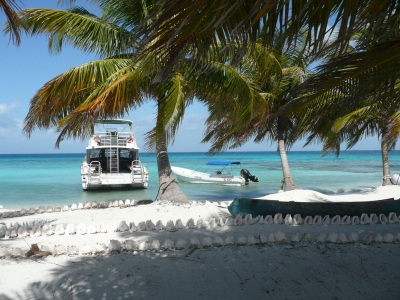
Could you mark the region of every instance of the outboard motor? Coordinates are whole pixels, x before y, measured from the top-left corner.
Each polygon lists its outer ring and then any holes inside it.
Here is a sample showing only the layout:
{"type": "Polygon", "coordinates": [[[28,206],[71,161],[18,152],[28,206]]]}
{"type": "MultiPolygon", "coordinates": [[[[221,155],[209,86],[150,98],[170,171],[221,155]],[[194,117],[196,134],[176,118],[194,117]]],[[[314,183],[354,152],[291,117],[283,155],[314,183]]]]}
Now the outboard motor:
{"type": "Polygon", "coordinates": [[[246,183],[250,182],[249,181],[249,180],[253,182],[259,182],[258,178],[255,176],[251,175],[251,173],[246,169],[242,169],[240,173],[241,177],[243,177],[244,178],[246,183]]]}

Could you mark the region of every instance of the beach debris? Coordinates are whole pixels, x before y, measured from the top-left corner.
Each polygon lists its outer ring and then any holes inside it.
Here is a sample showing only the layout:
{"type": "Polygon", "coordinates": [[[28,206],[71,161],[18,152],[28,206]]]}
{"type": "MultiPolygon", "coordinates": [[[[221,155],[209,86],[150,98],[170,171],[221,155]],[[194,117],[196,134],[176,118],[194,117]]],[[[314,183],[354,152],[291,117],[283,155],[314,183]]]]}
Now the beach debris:
{"type": "Polygon", "coordinates": [[[147,231],[152,231],[156,229],[155,225],[151,220],[147,220],[145,224],[145,227],[147,231]]]}
{"type": "Polygon", "coordinates": [[[67,255],[79,255],[79,250],[77,246],[75,245],[71,245],[73,246],[67,246],[67,255]]]}
{"type": "Polygon", "coordinates": [[[229,235],[227,237],[226,235],[225,241],[225,245],[235,245],[235,240],[233,236],[229,235]]]}
{"type": "Polygon", "coordinates": [[[10,229],[9,238],[12,239],[18,237],[17,229],[13,227],[10,229]]]}
{"type": "Polygon", "coordinates": [[[397,223],[398,221],[398,220],[397,216],[395,212],[391,212],[390,214],[389,212],[388,221],[389,223],[394,224],[392,223],[397,223]]]}
{"type": "Polygon", "coordinates": [[[84,209],[84,207],[83,203],[78,203],[78,205],[77,209],[80,210],[84,209]]]}
{"type": "Polygon", "coordinates": [[[261,234],[260,233],[259,238],[261,244],[266,244],[268,241],[267,236],[265,234],[261,234]]]}
{"type": "Polygon", "coordinates": [[[357,216],[353,216],[351,220],[351,224],[354,225],[359,225],[360,223],[360,218],[357,216]]]}
{"type": "Polygon", "coordinates": [[[101,209],[108,208],[108,203],[104,201],[101,201],[99,205],[100,210],[101,209]]]}
{"type": "Polygon", "coordinates": [[[269,233],[271,234],[268,234],[267,239],[268,243],[274,243],[275,241],[275,235],[273,233],[269,233]]]}
{"type": "Polygon", "coordinates": [[[201,229],[203,226],[203,219],[200,217],[197,221],[196,225],[197,229],[201,229]]]}
{"type": "Polygon", "coordinates": [[[208,248],[212,246],[212,238],[209,236],[205,236],[207,237],[203,237],[202,242],[202,247],[204,248],[208,248]]]}
{"type": "Polygon", "coordinates": [[[233,226],[234,220],[232,218],[228,217],[225,221],[225,226],[233,226]]]}
{"type": "Polygon", "coordinates": [[[376,233],[373,237],[373,242],[377,243],[381,243],[383,239],[380,233],[376,233]]]}
{"type": "Polygon", "coordinates": [[[11,212],[7,211],[5,212],[3,212],[3,216],[1,217],[6,218],[12,217],[11,216],[11,212]]]}
{"type": "Polygon", "coordinates": [[[341,225],[349,225],[351,224],[351,220],[350,216],[346,215],[344,216],[343,217],[341,223],[341,225]]]}
{"type": "Polygon", "coordinates": [[[284,233],[280,231],[276,232],[274,235],[275,241],[279,243],[284,242],[288,241],[287,240],[287,239],[284,233]]]}
{"type": "Polygon", "coordinates": [[[56,255],[64,255],[66,254],[66,250],[64,245],[60,244],[56,244],[58,245],[54,245],[54,247],[53,254],[56,255]]]}
{"type": "Polygon", "coordinates": [[[291,238],[291,242],[293,243],[297,243],[301,241],[301,238],[300,233],[294,233],[291,238]]]}
{"type": "Polygon", "coordinates": [[[110,208],[114,207],[114,202],[110,201],[112,202],[108,202],[108,208],[110,208]]]}
{"type": "Polygon", "coordinates": [[[303,220],[300,214],[295,214],[293,217],[293,225],[303,225],[303,220]]]}
{"type": "Polygon", "coordinates": [[[384,243],[393,243],[395,240],[395,238],[393,234],[391,233],[387,233],[383,236],[382,241],[384,243]]]}
{"type": "Polygon", "coordinates": [[[82,224],[78,225],[77,231],[80,235],[84,235],[87,234],[87,228],[85,223],[80,223],[82,224]]]}
{"type": "Polygon", "coordinates": [[[302,238],[301,241],[304,242],[308,243],[312,241],[312,235],[309,233],[305,233],[302,238]]]}
{"type": "Polygon", "coordinates": [[[284,223],[287,225],[293,225],[293,219],[291,215],[292,214],[288,214],[285,216],[284,223]]]}
{"type": "Polygon", "coordinates": [[[46,212],[46,210],[45,206],[41,205],[40,207],[39,205],[38,212],[39,213],[41,214],[46,212]]]}
{"type": "Polygon", "coordinates": [[[81,249],[80,253],[83,255],[91,255],[93,252],[93,250],[91,246],[85,243],[81,249]]]}
{"type": "Polygon", "coordinates": [[[251,246],[258,244],[258,241],[255,239],[253,235],[249,235],[248,238],[248,245],[251,246]]]}
{"type": "Polygon", "coordinates": [[[69,224],[66,226],[65,233],[67,235],[72,235],[76,234],[76,229],[74,224],[69,224]]]}
{"type": "Polygon", "coordinates": [[[106,244],[102,243],[96,243],[95,249],[94,250],[95,254],[105,254],[107,250],[107,248],[106,244]]]}
{"type": "Polygon", "coordinates": [[[274,223],[274,219],[273,219],[272,215],[267,215],[264,220],[264,223],[268,225],[272,225],[274,223]]]}
{"type": "Polygon", "coordinates": [[[331,225],[341,225],[342,221],[341,223],[341,217],[338,215],[336,215],[332,218],[331,225]]]}
{"type": "Polygon", "coordinates": [[[156,230],[163,230],[165,228],[161,220],[157,221],[157,222],[155,226],[156,230]]]}
{"type": "Polygon", "coordinates": [[[304,220],[304,224],[307,225],[312,225],[313,223],[313,218],[310,216],[306,216],[304,220]]]}
{"type": "Polygon", "coordinates": [[[363,213],[361,216],[360,220],[360,224],[363,225],[369,225],[370,223],[370,219],[368,215],[369,214],[363,213]]]}
{"type": "Polygon", "coordinates": [[[20,210],[20,215],[23,216],[25,216],[27,214],[27,210],[23,208],[20,210]]]}
{"type": "Polygon", "coordinates": [[[313,219],[313,225],[320,226],[323,224],[322,219],[323,218],[319,215],[316,215],[313,219]]]}
{"type": "Polygon", "coordinates": [[[370,219],[369,217],[370,223],[371,224],[376,224],[379,220],[379,219],[376,214],[370,214],[370,219]]]}
{"type": "Polygon", "coordinates": [[[199,241],[196,237],[191,237],[190,240],[190,247],[195,248],[200,248],[201,245],[199,241]]]}
{"type": "Polygon", "coordinates": [[[357,232],[353,232],[349,234],[348,241],[351,243],[357,243],[359,240],[359,236],[357,232]]]}
{"type": "Polygon", "coordinates": [[[123,200],[118,200],[118,206],[120,207],[124,207],[125,205],[123,200]]]}
{"type": "Polygon", "coordinates": [[[323,225],[327,226],[331,224],[330,216],[328,215],[327,215],[323,217],[322,222],[323,225]]]}
{"type": "Polygon", "coordinates": [[[55,235],[63,235],[65,234],[65,230],[63,224],[58,224],[55,229],[55,235]]]}
{"type": "Polygon", "coordinates": [[[94,200],[91,204],[91,208],[93,209],[97,209],[98,207],[98,203],[95,201],[94,200]]]}
{"type": "Polygon", "coordinates": [[[168,239],[167,238],[162,246],[163,249],[166,250],[171,250],[173,249],[175,244],[173,240],[168,239]]]}
{"type": "Polygon", "coordinates": [[[148,251],[150,248],[150,244],[148,242],[144,241],[143,241],[139,243],[139,251],[148,251]]]}
{"type": "Polygon", "coordinates": [[[180,220],[182,219],[177,219],[175,224],[175,228],[179,230],[184,229],[184,226],[182,221],[180,220]]]}
{"type": "Polygon", "coordinates": [[[91,209],[92,208],[92,204],[89,200],[89,202],[86,202],[86,204],[84,206],[85,209],[91,209]]]}
{"type": "Polygon", "coordinates": [[[10,257],[15,258],[23,258],[25,256],[21,248],[17,247],[13,247],[10,252],[10,257]]]}
{"type": "Polygon", "coordinates": [[[131,239],[129,239],[124,241],[124,249],[127,251],[135,251],[139,249],[139,244],[135,241],[131,239]]]}
{"type": "Polygon", "coordinates": [[[245,226],[246,225],[253,225],[255,223],[253,217],[252,219],[252,215],[251,214],[247,214],[244,219],[245,226]]]}
{"type": "Polygon", "coordinates": [[[384,216],[386,215],[381,213],[379,216],[379,222],[382,224],[387,224],[388,222],[388,220],[386,216],[384,216]]]}
{"type": "Polygon", "coordinates": [[[169,220],[166,225],[166,230],[171,231],[177,231],[177,230],[174,224],[173,220],[169,220]]]}
{"type": "Polygon", "coordinates": [[[61,206],[60,205],[56,205],[54,209],[54,212],[61,212],[61,206]]]}
{"type": "Polygon", "coordinates": [[[69,206],[68,205],[64,205],[62,209],[63,212],[69,211],[69,206]]]}
{"type": "Polygon", "coordinates": [[[233,224],[235,226],[242,226],[243,224],[242,214],[238,214],[235,218],[233,224]]]}
{"type": "Polygon", "coordinates": [[[78,209],[78,206],[76,204],[72,204],[71,207],[71,211],[74,211],[78,209]]]}
{"type": "Polygon", "coordinates": [[[175,249],[179,250],[183,250],[187,248],[187,243],[185,239],[181,238],[180,237],[176,243],[175,249]]]}
{"type": "Polygon", "coordinates": [[[334,232],[330,234],[329,234],[326,240],[327,242],[332,243],[336,243],[338,238],[338,234],[334,232]]]}
{"type": "Polygon", "coordinates": [[[46,212],[49,213],[53,213],[54,211],[53,207],[52,206],[48,206],[46,212]]]}
{"type": "Polygon", "coordinates": [[[316,242],[319,243],[325,243],[327,239],[327,235],[324,233],[320,233],[316,239],[316,242]]]}
{"type": "Polygon", "coordinates": [[[337,243],[340,244],[344,244],[349,243],[349,242],[345,234],[346,233],[339,233],[338,237],[337,238],[337,243]]]}
{"type": "Polygon", "coordinates": [[[121,243],[117,240],[110,240],[110,242],[108,248],[109,253],[113,253],[115,252],[120,253],[121,251],[121,243]]]}
{"type": "Polygon", "coordinates": [[[3,247],[0,247],[0,259],[3,259],[7,257],[8,255],[9,257],[9,253],[7,249],[3,247]]]}
{"type": "Polygon", "coordinates": [[[362,243],[366,245],[370,245],[373,239],[373,235],[366,235],[363,240],[362,243]]]}
{"type": "Polygon", "coordinates": [[[213,240],[213,244],[215,247],[219,247],[224,246],[224,242],[222,238],[219,236],[215,236],[213,240]]]}
{"type": "Polygon", "coordinates": [[[107,232],[109,233],[116,232],[118,229],[118,227],[115,221],[114,220],[110,220],[112,221],[107,222],[107,232]]]}
{"type": "Polygon", "coordinates": [[[113,203],[112,207],[118,207],[119,205],[119,201],[117,200],[116,199],[113,203]]]}
{"type": "Polygon", "coordinates": [[[129,229],[128,224],[127,226],[126,220],[125,222],[124,220],[120,222],[118,226],[117,231],[120,232],[128,231],[129,229]]]}
{"type": "Polygon", "coordinates": [[[274,215],[274,224],[283,224],[284,222],[283,218],[281,213],[278,213],[274,215]]]}
{"type": "MultiPolygon", "coordinates": [[[[31,207],[32,208],[29,208],[28,214],[31,215],[35,214],[36,212],[35,208],[31,207]]],[[[4,215],[3,216],[4,218],[4,215]]]]}
{"type": "Polygon", "coordinates": [[[125,207],[127,207],[131,206],[131,202],[130,199],[126,199],[125,201],[125,205],[124,203],[125,207]]]}
{"type": "Polygon", "coordinates": [[[196,228],[196,224],[195,226],[193,218],[191,218],[187,221],[186,226],[186,228],[190,229],[194,229],[196,228]]]}
{"type": "Polygon", "coordinates": [[[239,246],[243,246],[247,245],[247,239],[242,235],[241,234],[237,240],[236,239],[236,244],[239,246]]]}
{"type": "MultiPolygon", "coordinates": [[[[42,236],[42,231],[39,225],[38,227],[37,225],[36,229],[33,234],[34,237],[38,237],[42,236]]],[[[32,237],[32,234],[31,235],[32,237]]]]}
{"type": "Polygon", "coordinates": [[[159,240],[155,239],[153,239],[150,244],[150,249],[153,250],[159,250],[160,248],[160,244],[159,240]]]}

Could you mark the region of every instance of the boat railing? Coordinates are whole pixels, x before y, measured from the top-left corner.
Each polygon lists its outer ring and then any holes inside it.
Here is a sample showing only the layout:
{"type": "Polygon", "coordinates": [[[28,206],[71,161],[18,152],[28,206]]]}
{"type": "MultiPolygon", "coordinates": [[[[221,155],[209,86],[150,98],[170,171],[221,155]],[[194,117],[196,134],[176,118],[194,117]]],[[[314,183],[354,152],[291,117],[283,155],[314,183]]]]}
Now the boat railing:
{"type": "Polygon", "coordinates": [[[97,132],[92,136],[91,140],[91,144],[93,141],[96,145],[101,146],[127,146],[128,143],[134,141],[134,136],[132,132],[97,132]]]}
{"type": "Polygon", "coordinates": [[[144,171],[146,167],[146,165],[142,165],[141,161],[139,160],[133,160],[131,164],[131,167],[132,181],[134,181],[135,169],[140,168],[141,182],[144,182],[145,176],[144,171]]]}
{"type": "Polygon", "coordinates": [[[87,173],[89,178],[89,182],[90,182],[94,179],[98,179],[96,180],[100,181],[102,171],[101,167],[101,163],[98,161],[92,161],[88,166],[88,173],[87,173]]]}

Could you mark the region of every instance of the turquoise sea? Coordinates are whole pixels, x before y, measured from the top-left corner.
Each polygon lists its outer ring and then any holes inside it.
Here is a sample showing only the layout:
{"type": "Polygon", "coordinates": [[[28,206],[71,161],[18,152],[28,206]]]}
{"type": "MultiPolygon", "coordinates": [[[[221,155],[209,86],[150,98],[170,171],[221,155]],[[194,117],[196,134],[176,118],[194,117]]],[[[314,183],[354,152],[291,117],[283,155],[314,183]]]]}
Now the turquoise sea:
{"type": "MultiPolygon", "coordinates": [[[[155,154],[141,153],[141,162],[147,165],[150,175],[149,189],[145,190],[99,191],[83,191],[81,187],[80,168],[84,153],[76,154],[30,154],[0,155],[0,204],[5,208],[28,208],[32,206],[44,205],[69,204],[91,201],[104,201],[132,199],[155,199],[158,191],[158,184],[156,158],[155,154]]],[[[292,176],[299,188],[316,190],[326,194],[340,194],[357,192],[377,187],[381,184],[382,172],[380,151],[343,151],[340,156],[330,155],[322,157],[320,152],[290,151],[288,155],[292,176]]],[[[207,200],[212,201],[231,200],[236,197],[255,197],[277,192],[281,185],[282,176],[280,159],[277,152],[229,152],[211,157],[204,153],[177,153],[173,152],[169,154],[171,165],[193,169],[197,169],[210,160],[227,160],[240,161],[242,165],[234,175],[240,175],[240,169],[245,168],[260,179],[260,183],[251,183],[246,186],[226,186],[203,184],[180,183],[181,188],[190,200],[207,200]]],[[[400,151],[392,151],[389,155],[391,174],[400,173],[400,151]]]]}

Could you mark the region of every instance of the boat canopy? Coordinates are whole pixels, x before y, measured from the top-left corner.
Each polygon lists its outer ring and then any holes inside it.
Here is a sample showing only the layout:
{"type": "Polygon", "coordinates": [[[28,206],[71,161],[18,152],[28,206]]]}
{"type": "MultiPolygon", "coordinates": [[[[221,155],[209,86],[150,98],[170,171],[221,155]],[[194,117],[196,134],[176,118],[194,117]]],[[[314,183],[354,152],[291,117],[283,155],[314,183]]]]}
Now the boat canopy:
{"type": "Polygon", "coordinates": [[[212,160],[214,161],[209,161],[205,164],[208,165],[212,165],[227,166],[232,164],[235,165],[240,165],[240,162],[236,161],[222,161],[212,160]]]}
{"type": "Polygon", "coordinates": [[[128,120],[119,119],[115,119],[113,120],[102,120],[96,121],[96,123],[101,124],[127,124],[131,126],[132,125],[132,121],[128,120]]]}

